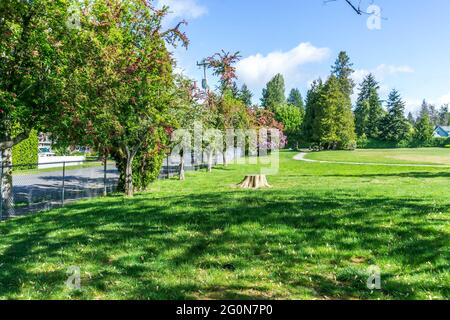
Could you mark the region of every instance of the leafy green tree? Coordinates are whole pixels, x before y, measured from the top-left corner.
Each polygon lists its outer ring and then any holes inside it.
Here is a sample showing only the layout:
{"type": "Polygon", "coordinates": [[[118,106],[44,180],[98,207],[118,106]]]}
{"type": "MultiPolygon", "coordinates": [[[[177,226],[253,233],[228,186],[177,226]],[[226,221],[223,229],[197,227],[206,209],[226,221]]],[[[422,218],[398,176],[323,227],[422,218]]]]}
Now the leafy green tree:
{"type": "Polygon", "coordinates": [[[317,116],[319,103],[324,85],[320,79],[313,82],[310,88],[307,93],[305,107],[305,113],[304,120],[302,126],[302,140],[309,143],[313,142],[317,142],[318,138],[315,134],[315,120],[317,116]]]}
{"type": "Polygon", "coordinates": [[[277,74],[268,82],[265,89],[263,89],[261,101],[261,105],[266,109],[270,110],[274,110],[275,106],[283,104],[286,102],[285,91],[285,83],[283,75],[277,74]]]}
{"type": "MultiPolygon", "coordinates": [[[[0,3],[0,140],[1,161],[6,165],[1,183],[2,199],[12,199],[12,171],[9,167],[12,163],[12,148],[28,138],[32,129],[41,129],[45,118],[57,118],[58,115],[53,112],[60,85],[63,80],[61,76],[61,71],[66,64],[64,48],[59,45],[66,40],[69,33],[65,24],[68,17],[68,1],[38,0],[29,1],[3,0],[0,3]]],[[[14,214],[13,202],[6,201],[5,205],[7,214],[14,214]]]]}
{"type": "Polygon", "coordinates": [[[283,104],[275,107],[275,119],[280,122],[284,125],[284,133],[286,134],[288,142],[288,146],[294,148],[298,148],[300,140],[301,132],[301,128],[303,121],[303,114],[300,108],[290,104],[283,104]]]}
{"type": "MultiPolygon", "coordinates": [[[[172,117],[175,121],[173,129],[177,129],[180,131],[176,131],[172,134],[170,147],[172,154],[176,151],[180,157],[179,176],[179,180],[185,180],[185,152],[189,151],[193,152],[194,159],[191,158],[192,162],[198,161],[200,154],[200,149],[192,148],[195,137],[195,126],[204,122],[209,109],[206,104],[199,103],[205,97],[201,90],[196,86],[194,81],[182,75],[177,75],[175,78],[175,85],[173,89],[173,99],[169,111],[172,117]]],[[[201,142],[193,146],[196,147],[201,147],[201,142]]]]}
{"type": "Polygon", "coordinates": [[[425,104],[425,106],[423,106],[419,117],[415,125],[414,141],[418,143],[423,145],[427,143],[432,139],[434,130],[434,127],[431,121],[428,109],[425,104]]]}
{"type": "Polygon", "coordinates": [[[321,148],[328,149],[336,149],[338,141],[338,133],[337,135],[338,126],[335,118],[338,111],[338,105],[342,103],[343,95],[340,87],[339,82],[335,76],[331,76],[325,84],[319,98],[316,116],[313,125],[313,140],[320,144],[321,148]]]}
{"type": "Polygon", "coordinates": [[[349,98],[342,89],[339,79],[332,75],[325,84],[319,98],[317,113],[313,125],[313,139],[320,144],[321,148],[328,149],[353,149],[356,145],[356,140],[353,115],[351,109],[351,102],[349,98]]]}
{"type": "Polygon", "coordinates": [[[378,94],[379,86],[373,75],[369,74],[363,81],[360,86],[360,89],[354,113],[355,113],[355,126],[357,135],[360,136],[365,135],[366,137],[375,139],[379,138],[380,132],[380,122],[386,113],[382,107],[381,101],[378,94]]]}
{"type": "MultiPolygon", "coordinates": [[[[246,86],[243,87],[244,91],[239,91],[236,84],[236,69],[235,64],[239,61],[240,57],[239,52],[233,54],[222,51],[222,53],[218,53],[206,59],[210,66],[214,71],[214,75],[220,76],[221,87],[220,88],[220,95],[210,94],[209,100],[210,119],[209,123],[210,129],[217,129],[224,137],[227,130],[248,128],[249,122],[246,103],[251,103],[251,94],[246,86]]],[[[209,153],[209,171],[211,171],[211,152],[221,152],[223,157],[223,165],[227,165],[227,145],[226,141],[219,146],[214,136],[211,136],[206,146],[209,153]]]]}
{"type": "Polygon", "coordinates": [[[358,138],[363,136],[367,138],[368,126],[370,119],[369,113],[370,111],[370,105],[368,101],[369,100],[361,100],[363,101],[358,101],[356,107],[354,111],[355,119],[355,127],[358,138]]]}
{"type": "Polygon", "coordinates": [[[382,120],[381,122],[382,134],[382,139],[384,140],[398,143],[407,139],[410,131],[410,126],[407,121],[404,114],[405,110],[405,103],[403,102],[399,92],[395,89],[390,92],[387,103],[388,112],[382,120]]]}
{"type": "Polygon", "coordinates": [[[247,107],[251,107],[252,105],[252,101],[253,95],[251,91],[248,88],[246,84],[243,84],[240,90],[239,95],[239,100],[241,100],[247,107]]]}

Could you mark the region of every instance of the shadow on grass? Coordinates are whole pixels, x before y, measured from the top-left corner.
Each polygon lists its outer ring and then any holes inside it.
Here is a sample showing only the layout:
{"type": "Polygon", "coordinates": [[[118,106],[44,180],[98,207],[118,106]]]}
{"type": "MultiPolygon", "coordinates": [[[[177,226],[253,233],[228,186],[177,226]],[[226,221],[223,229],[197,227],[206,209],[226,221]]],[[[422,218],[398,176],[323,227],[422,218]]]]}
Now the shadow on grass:
{"type": "MultiPolygon", "coordinates": [[[[81,298],[94,298],[93,292],[103,292],[108,298],[115,295],[135,299],[188,299],[203,298],[242,299],[285,298],[292,294],[306,294],[319,298],[414,298],[418,292],[388,273],[386,289],[372,296],[365,286],[364,272],[369,265],[388,262],[394,264],[398,270],[405,268],[433,277],[433,272],[446,267],[441,261],[448,261],[449,236],[440,226],[444,221],[428,218],[428,214],[447,211],[449,207],[427,204],[421,199],[392,199],[388,197],[355,199],[343,194],[310,196],[304,195],[281,195],[271,189],[256,195],[250,192],[236,191],[161,197],[142,195],[132,199],[114,197],[98,202],[81,202],[55,212],[13,220],[0,226],[0,234],[3,249],[0,259],[0,297],[16,297],[22,293],[24,284],[33,283],[41,299],[57,296],[64,297],[65,267],[78,264],[89,271],[89,276],[83,276],[83,286],[88,290],[70,297],[81,298]],[[214,284],[200,282],[197,278],[200,273],[221,273],[222,277],[214,284]],[[350,260],[361,253],[365,255],[363,264],[354,266],[350,260]],[[250,275],[258,267],[264,269],[264,274],[258,277],[250,275]],[[275,290],[270,284],[281,283],[283,288],[275,290]],[[45,270],[44,263],[57,265],[45,270]],[[428,264],[434,265],[434,270],[425,270],[428,264]],[[183,279],[174,280],[174,274],[183,279]]],[[[422,290],[449,297],[449,288],[427,282],[421,284],[422,290]]]]}

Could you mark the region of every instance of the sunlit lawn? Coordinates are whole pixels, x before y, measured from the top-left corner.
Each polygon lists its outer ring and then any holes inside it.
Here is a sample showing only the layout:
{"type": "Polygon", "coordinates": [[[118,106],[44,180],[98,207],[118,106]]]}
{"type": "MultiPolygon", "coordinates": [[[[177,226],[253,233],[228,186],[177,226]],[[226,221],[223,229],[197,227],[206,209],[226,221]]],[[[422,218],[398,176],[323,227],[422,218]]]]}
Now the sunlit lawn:
{"type": "Polygon", "coordinates": [[[347,151],[332,151],[312,153],[307,156],[307,159],[329,161],[338,161],[372,163],[405,164],[411,163],[422,164],[433,164],[450,165],[450,148],[423,148],[421,149],[382,149],[347,151]]]}
{"type": "Polygon", "coordinates": [[[441,299],[450,298],[450,168],[358,166],[299,162],[292,160],[295,153],[285,151],[281,156],[280,171],[278,175],[268,177],[271,189],[255,191],[240,190],[235,187],[246,173],[254,173],[257,168],[250,166],[219,167],[212,173],[189,173],[186,181],[158,181],[148,193],[128,199],[119,196],[82,202],[53,211],[0,223],[0,298],[37,299],[73,298],[80,299],[238,299],[441,299]],[[371,291],[366,288],[367,270],[372,264],[381,267],[382,290],[371,291]],[[81,291],[71,291],[65,286],[69,266],[79,266],[81,270],[81,291]]]}

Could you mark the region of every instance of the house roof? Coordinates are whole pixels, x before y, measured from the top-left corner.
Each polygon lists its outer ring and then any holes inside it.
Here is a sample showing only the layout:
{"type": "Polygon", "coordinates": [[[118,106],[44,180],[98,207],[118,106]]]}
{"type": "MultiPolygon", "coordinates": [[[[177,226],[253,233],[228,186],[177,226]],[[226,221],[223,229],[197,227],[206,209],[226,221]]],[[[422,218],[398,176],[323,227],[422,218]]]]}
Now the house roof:
{"type": "Polygon", "coordinates": [[[437,126],[435,130],[435,136],[447,137],[450,136],[450,126],[437,126]]]}

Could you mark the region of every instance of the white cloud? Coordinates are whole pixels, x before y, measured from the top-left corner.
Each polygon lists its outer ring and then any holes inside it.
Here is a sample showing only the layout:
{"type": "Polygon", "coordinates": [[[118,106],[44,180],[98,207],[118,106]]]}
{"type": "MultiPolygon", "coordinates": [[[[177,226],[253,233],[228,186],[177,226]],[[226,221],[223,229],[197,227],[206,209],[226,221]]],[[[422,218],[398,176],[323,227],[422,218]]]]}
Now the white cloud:
{"type": "Polygon", "coordinates": [[[309,43],[301,43],[296,47],[286,52],[280,51],[271,52],[265,56],[259,53],[248,57],[240,61],[237,65],[237,74],[240,80],[248,85],[252,89],[257,90],[263,87],[272,77],[278,73],[284,74],[286,81],[287,88],[293,79],[298,78],[299,67],[304,64],[323,61],[329,57],[331,51],[327,48],[318,48],[309,43]]]}
{"type": "Polygon", "coordinates": [[[450,104],[450,93],[447,94],[443,96],[438,99],[438,103],[441,105],[448,104],[450,104]]]}
{"type": "MultiPolygon", "coordinates": [[[[416,99],[406,98],[405,100],[406,108],[406,112],[410,111],[416,114],[419,112],[423,102],[423,99],[416,99]]],[[[431,99],[425,99],[429,104],[433,105],[438,108],[444,105],[449,104],[450,104],[450,93],[447,94],[437,98],[431,99]]]]}
{"type": "Polygon", "coordinates": [[[407,98],[405,100],[404,98],[405,106],[405,113],[412,112],[412,114],[417,116],[423,101],[424,100],[407,98]]]}
{"type": "Polygon", "coordinates": [[[370,70],[364,69],[357,69],[353,75],[354,82],[361,83],[365,76],[366,76],[370,73],[374,74],[374,75],[378,81],[382,81],[388,76],[392,76],[405,73],[414,73],[414,69],[411,67],[406,65],[402,66],[380,64],[375,68],[370,70]]]}
{"type": "Polygon", "coordinates": [[[158,7],[167,6],[169,7],[170,14],[170,18],[198,18],[206,14],[208,11],[206,7],[198,3],[197,0],[158,0],[158,7]]]}

